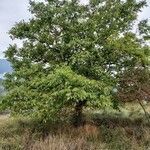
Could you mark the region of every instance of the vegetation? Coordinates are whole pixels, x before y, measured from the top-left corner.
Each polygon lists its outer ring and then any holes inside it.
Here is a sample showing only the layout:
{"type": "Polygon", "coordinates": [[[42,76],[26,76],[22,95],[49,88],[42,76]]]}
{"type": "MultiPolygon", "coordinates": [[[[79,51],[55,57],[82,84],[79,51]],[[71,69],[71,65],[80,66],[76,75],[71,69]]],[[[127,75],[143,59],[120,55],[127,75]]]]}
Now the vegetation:
{"type": "MultiPolygon", "coordinates": [[[[10,150],[60,150],[101,150],[99,149],[106,150],[108,149],[113,150],[145,150],[149,149],[150,145],[150,125],[146,123],[146,119],[141,115],[140,119],[138,114],[135,111],[135,116],[128,116],[127,118],[125,111],[117,114],[117,115],[113,112],[106,114],[106,112],[101,113],[85,114],[88,119],[86,124],[80,127],[76,128],[70,124],[63,122],[53,123],[55,124],[49,123],[41,126],[38,121],[25,118],[5,118],[0,117],[0,149],[5,150],[9,149],[10,150]]],[[[130,104],[127,108],[132,109],[132,113],[133,112],[133,108],[129,108],[130,104]]],[[[134,109],[137,109],[137,106],[135,106],[134,109]]],[[[129,109],[127,112],[129,113],[129,109]]]]}
{"type": "Polygon", "coordinates": [[[2,96],[3,96],[5,91],[2,83],[3,83],[3,80],[0,79],[0,111],[1,109],[2,96]]]}
{"type": "Polygon", "coordinates": [[[3,92],[2,80],[0,78],[0,96],[3,92]]]}
{"type": "Polygon", "coordinates": [[[101,149],[124,150],[135,150],[139,149],[144,150],[150,148],[150,133],[149,114],[146,112],[149,111],[150,89],[150,48],[149,44],[150,36],[150,26],[148,20],[143,20],[137,23],[138,14],[146,4],[145,0],[138,1],[134,0],[89,0],[88,5],[83,5],[77,0],[48,0],[44,2],[30,1],[30,11],[34,16],[27,22],[21,21],[14,26],[10,31],[10,38],[23,40],[23,46],[11,45],[6,51],[5,56],[11,63],[14,71],[5,75],[4,86],[7,91],[0,102],[0,109],[8,111],[13,118],[0,118],[0,149],[28,149],[34,150],[38,149],[45,150],[51,149],[66,150],[74,149],[81,150],[97,150],[101,149]],[[129,107],[133,104],[137,108],[137,101],[143,109],[142,113],[137,111],[134,114],[133,107],[129,112],[121,108],[126,105],[126,102],[132,102],[129,107]],[[132,30],[137,27],[137,34],[132,30]],[[143,110],[146,115],[147,119],[143,114],[143,110]],[[21,117],[21,119],[16,118],[21,117]]]}
{"type": "MultiPolygon", "coordinates": [[[[6,52],[7,59],[12,63],[13,73],[7,75],[5,82],[5,87],[8,92],[2,103],[5,108],[9,108],[13,114],[20,114],[35,117],[45,122],[51,120],[63,119],[63,116],[60,117],[61,114],[71,114],[74,110],[74,117],[77,125],[81,122],[83,107],[93,108],[98,108],[112,107],[117,108],[118,100],[115,96],[119,88],[121,87],[120,80],[126,72],[132,72],[136,67],[148,73],[149,61],[149,47],[146,41],[149,40],[149,26],[147,21],[140,21],[138,29],[140,36],[132,32],[133,26],[141,9],[146,5],[145,1],[136,2],[135,0],[128,1],[114,0],[110,1],[90,0],[89,4],[85,5],[80,4],[78,0],[64,1],[54,0],[50,0],[46,2],[30,2],[30,12],[35,16],[28,22],[22,21],[16,24],[10,31],[10,35],[12,39],[20,39],[24,40],[23,45],[20,49],[17,45],[11,45],[6,52]]],[[[132,92],[134,83],[128,85],[132,92]]]]}

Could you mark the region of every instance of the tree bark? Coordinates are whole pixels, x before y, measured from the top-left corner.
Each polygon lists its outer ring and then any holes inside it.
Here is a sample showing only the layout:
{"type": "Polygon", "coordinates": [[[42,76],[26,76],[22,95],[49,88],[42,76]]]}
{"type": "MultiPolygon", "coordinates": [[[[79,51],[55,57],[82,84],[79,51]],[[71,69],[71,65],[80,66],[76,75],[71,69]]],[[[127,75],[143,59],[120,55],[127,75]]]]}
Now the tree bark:
{"type": "Polygon", "coordinates": [[[74,119],[73,123],[75,127],[78,127],[84,124],[83,113],[83,108],[85,105],[87,101],[85,99],[84,101],[80,101],[76,103],[74,116],[73,117],[73,121],[74,119]]]}
{"type": "Polygon", "coordinates": [[[148,123],[150,123],[150,117],[148,113],[140,100],[138,98],[138,101],[144,112],[147,119],[148,123]]]}

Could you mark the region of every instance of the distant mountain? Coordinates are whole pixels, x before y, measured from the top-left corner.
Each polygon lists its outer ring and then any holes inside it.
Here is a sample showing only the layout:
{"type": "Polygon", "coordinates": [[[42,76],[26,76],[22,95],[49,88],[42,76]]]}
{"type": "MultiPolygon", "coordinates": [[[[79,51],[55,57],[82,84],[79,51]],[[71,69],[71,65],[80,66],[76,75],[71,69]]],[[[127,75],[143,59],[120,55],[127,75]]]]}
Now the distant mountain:
{"type": "Polygon", "coordinates": [[[5,59],[0,59],[0,78],[4,78],[3,77],[4,74],[12,71],[11,65],[10,62],[9,62],[5,59]]]}
{"type": "Polygon", "coordinates": [[[0,59],[0,74],[6,73],[7,72],[11,72],[12,70],[10,63],[11,62],[9,62],[5,59],[0,59]]]}

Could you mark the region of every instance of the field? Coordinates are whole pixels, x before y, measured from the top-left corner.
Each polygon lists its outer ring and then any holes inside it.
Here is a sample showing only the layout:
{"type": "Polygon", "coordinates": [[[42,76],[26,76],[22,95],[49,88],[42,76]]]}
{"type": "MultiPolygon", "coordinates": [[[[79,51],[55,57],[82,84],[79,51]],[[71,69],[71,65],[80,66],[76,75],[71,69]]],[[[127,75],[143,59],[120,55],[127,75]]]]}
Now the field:
{"type": "MultiPolygon", "coordinates": [[[[130,104],[127,104],[126,107],[121,109],[121,112],[113,111],[114,110],[109,110],[93,112],[89,114],[85,111],[86,119],[86,124],[81,127],[77,128],[73,127],[71,124],[67,123],[61,122],[54,124],[49,123],[42,127],[38,121],[25,118],[12,118],[5,115],[1,115],[0,120],[0,150],[150,150],[150,125],[147,120],[142,111],[138,105],[134,106],[130,104]]],[[[147,104],[147,110],[148,112],[150,107],[147,104]]]]}

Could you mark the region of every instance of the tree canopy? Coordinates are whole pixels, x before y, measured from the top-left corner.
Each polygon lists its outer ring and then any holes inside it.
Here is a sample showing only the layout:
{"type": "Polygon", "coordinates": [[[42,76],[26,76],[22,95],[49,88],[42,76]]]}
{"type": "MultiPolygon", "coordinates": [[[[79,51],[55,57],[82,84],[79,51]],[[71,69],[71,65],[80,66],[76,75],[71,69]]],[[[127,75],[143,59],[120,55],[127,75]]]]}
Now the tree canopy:
{"type": "Polygon", "coordinates": [[[150,33],[150,28],[147,20],[139,22],[138,33],[134,33],[135,24],[137,23],[138,14],[146,4],[146,1],[126,0],[90,0],[88,4],[86,5],[81,4],[78,0],[48,0],[44,2],[40,2],[30,1],[30,11],[34,16],[28,21],[21,21],[14,26],[10,31],[10,37],[13,39],[18,39],[23,40],[23,45],[20,49],[17,45],[10,45],[5,54],[8,60],[12,63],[13,71],[11,74],[7,74],[5,82],[5,87],[8,91],[2,103],[5,107],[10,109],[12,113],[17,114],[29,115],[38,117],[44,120],[53,119],[57,116],[62,118],[59,116],[75,109],[77,114],[82,111],[83,107],[86,106],[93,108],[114,107],[116,102],[114,98],[115,92],[119,86],[122,75],[125,72],[131,71],[136,68],[140,68],[148,70],[150,57],[150,48],[148,44],[150,33]]]}

